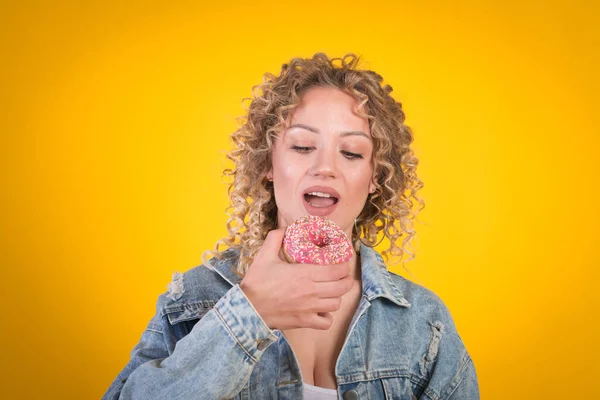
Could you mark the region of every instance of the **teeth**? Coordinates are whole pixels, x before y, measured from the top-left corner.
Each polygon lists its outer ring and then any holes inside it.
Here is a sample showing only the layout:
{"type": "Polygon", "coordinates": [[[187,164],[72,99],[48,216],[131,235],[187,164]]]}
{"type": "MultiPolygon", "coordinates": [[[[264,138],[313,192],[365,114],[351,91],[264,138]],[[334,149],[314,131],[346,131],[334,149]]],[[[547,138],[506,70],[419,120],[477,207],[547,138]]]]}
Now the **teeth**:
{"type": "Polygon", "coordinates": [[[326,193],[318,192],[311,192],[306,194],[320,197],[329,198],[334,197],[326,193]]]}

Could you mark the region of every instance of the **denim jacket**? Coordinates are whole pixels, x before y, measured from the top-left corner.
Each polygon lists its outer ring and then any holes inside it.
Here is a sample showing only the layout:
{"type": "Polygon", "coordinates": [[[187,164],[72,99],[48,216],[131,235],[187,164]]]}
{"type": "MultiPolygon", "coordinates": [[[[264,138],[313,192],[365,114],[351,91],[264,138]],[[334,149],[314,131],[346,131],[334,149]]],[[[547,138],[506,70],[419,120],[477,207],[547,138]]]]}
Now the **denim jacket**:
{"type": "MultiPolygon", "coordinates": [[[[224,260],[211,259],[206,265],[195,267],[183,274],[175,274],[167,292],[159,297],[154,315],[131,354],[131,359],[109,388],[103,399],[237,399],[303,399],[303,387],[301,371],[295,354],[282,332],[268,327],[239,287],[240,278],[232,271],[239,255],[239,249],[231,248],[224,253],[224,260]]],[[[456,330],[451,314],[439,297],[429,290],[387,270],[380,254],[365,245],[361,245],[362,297],[350,325],[335,367],[338,399],[455,400],[479,400],[478,382],[473,362],[456,330]]]]}

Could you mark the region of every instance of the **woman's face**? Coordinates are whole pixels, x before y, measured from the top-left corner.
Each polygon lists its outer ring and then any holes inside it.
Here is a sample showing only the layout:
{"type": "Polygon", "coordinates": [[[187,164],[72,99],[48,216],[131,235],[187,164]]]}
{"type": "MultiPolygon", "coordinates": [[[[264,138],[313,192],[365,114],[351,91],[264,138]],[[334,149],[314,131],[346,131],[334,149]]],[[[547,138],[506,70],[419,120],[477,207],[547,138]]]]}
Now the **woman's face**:
{"type": "Polygon", "coordinates": [[[274,142],[272,154],[272,167],[267,176],[272,178],[278,214],[278,228],[284,228],[306,214],[324,216],[340,225],[351,239],[354,220],[362,210],[369,193],[374,193],[372,157],[373,145],[367,119],[359,116],[355,112],[358,102],[354,97],[338,89],[329,87],[313,87],[304,92],[300,99],[300,104],[287,122],[286,129],[274,142]]]}

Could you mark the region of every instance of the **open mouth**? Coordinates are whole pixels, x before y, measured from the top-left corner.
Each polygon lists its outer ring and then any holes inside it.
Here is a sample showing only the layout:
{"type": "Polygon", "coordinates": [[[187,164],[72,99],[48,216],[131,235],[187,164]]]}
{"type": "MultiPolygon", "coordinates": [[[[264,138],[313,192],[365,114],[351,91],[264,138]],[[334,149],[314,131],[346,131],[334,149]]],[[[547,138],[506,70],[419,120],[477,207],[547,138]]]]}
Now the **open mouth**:
{"type": "Polygon", "coordinates": [[[313,207],[320,208],[330,207],[338,202],[338,198],[326,193],[320,192],[312,192],[304,194],[304,200],[313,207]]]}

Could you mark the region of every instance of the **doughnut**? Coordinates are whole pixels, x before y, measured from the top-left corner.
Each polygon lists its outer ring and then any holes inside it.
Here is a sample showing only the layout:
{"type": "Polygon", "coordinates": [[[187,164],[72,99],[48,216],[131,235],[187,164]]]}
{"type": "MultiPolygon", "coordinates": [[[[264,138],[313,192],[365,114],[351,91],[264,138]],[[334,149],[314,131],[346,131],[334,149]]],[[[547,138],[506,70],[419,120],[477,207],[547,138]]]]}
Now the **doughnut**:
{"type": "Polygon", "coordinates": [[[288,262],[303,263],[325,265],[342,263],[350,260],[353,254],[353,246],[343,230],[336,224],[327,218],[309,215],[300,218],[287,227],[283,240],[283,253],[288,262]]]}

